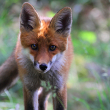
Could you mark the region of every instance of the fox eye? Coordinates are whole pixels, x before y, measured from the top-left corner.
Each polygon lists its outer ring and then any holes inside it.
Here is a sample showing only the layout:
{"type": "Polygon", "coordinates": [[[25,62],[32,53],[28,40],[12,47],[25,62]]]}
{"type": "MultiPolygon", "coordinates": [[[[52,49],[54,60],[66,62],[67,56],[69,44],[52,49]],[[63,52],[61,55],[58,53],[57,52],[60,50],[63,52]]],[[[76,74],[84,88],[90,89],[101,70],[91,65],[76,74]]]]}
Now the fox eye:
{"type": "Polygon", "coordinates": [[[33,50],[37,50],[38,48],[39,47],[35,44],[32,44],[31,47],[33,50]]]}
{"type": "Polygon", "coordinates": [[[54,51],[56,48],[56,46],[55,45],[51,45],[49,48],[50,51],[54,51]]]}

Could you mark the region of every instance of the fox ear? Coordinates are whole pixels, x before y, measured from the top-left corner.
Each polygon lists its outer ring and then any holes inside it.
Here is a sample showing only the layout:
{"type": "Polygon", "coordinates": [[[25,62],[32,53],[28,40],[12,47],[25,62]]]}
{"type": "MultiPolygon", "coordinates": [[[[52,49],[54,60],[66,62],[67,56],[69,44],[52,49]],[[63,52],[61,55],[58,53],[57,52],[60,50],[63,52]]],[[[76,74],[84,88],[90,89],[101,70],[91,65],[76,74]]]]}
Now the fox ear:
{"type": "Polygon", "coordinates": [[[70,34],[72,22],[72,13],[71,8],[67,7],[66,7],[62,9],[57,13],[56,14],[52,19],[50,23],[50,27],[54,29],[57,33],[64,34],[66,36],[68,36],[70,34]]]}
{"type": "Polygon", "coordinates": [[[26,3],[23,4],[22,9],[22,10],[20,18],[20,27],[21,31],[26,30],[26,31],[30,31],[34,29],[35,27],[39,27],[40,25],[40,20],[37,14],[35,8],[34,10],[33,6],[26,2],[26,3]]]}

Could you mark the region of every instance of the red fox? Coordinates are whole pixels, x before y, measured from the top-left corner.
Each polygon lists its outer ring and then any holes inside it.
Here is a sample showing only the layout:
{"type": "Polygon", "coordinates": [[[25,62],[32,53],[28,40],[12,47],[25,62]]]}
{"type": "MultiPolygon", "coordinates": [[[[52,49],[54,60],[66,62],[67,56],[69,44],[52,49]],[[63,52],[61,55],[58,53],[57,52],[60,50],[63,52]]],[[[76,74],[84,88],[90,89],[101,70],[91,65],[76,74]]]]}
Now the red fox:
{"type": "Polygon", "coordinates": [[[24,106],[25,110],[46,110],[46,108],[48,97],[51,92],[54,94],[53,101],[53,109],[56,110],[63,110],[67,109],[67,92],[66,83],[71,62],[73,55],[73,51],[70,34],[71,30],[72,20],[72,13],[71,8],[67,7],[65,7],[56,13],[56,15],[51,19],[52,18],[43,17],[39,17],[36,11],[31,4],[27,3],[23,4],[21,13],[20,18],[20,31],[17,42],[16,47],[13,53],[9,58],[0,68],[0,91],[2,91],[10,86],[19,75],[23,85],[24,95],[24,106]]]}

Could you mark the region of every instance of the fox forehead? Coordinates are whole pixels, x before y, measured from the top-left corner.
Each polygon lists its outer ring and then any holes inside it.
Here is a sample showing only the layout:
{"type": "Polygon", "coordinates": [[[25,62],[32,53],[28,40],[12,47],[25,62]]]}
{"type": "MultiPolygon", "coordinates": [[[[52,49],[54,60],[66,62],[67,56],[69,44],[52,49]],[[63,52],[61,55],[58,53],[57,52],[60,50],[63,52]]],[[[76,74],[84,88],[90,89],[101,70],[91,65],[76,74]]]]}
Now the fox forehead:
{"type": "Polygon", "coordinates": [[[51,28],[49,28],[50,20],[52,19],[48,18],[44,18],[41,20],[41,24],[39,28],[36,28],[29,32],[25,32],[21,33],[21,43],[24,47],[28,47],[33,44],[37,44],[38,46],[45,45],[45,46],[54,45],[58,47],[59,47],[59,51],[61,48],[61,51],[64,51],[66,49],[66,45],[67,39],[62,36],[58,34],[51,28]]]}
{"type": "Polygon", "coordinates": [[[49,43],[53,43],[53,40],[55,40],[54,35],[54,31],[51,31],[53,30],[49,28],[50,20],[42,20],[41,23],[39,30],[37,30],[36,29],[32,31],[36,34],[38,34],[36,36],[37,43],[40,43],[49,45],[49,43]],[[37,31],[37,33],[35,32],[37,31]]]}

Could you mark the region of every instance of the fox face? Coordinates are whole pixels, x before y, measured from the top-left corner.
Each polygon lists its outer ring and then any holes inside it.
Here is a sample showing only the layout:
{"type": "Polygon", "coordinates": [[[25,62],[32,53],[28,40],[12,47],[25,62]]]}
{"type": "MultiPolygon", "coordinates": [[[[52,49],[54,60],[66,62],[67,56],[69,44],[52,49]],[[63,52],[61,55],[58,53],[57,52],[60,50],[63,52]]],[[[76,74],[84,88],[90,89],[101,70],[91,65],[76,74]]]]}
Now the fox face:
{"type": "Polygon", "coordinates": [[[21,33],[20,36],[20,40],[22,47],[22,52],[26,50],[28,50],[28,52],[24,54],[30,59],[34,66],[34,68],[40,72],[47,73],[45,72],[49,71],[54,64],[54,63],[59,62],[61,61],[63,64],[62,60],[61,60],[64,53],[68,46],[68,37],[70,33],[71,29],[71,25],[72,21],[71,19],[72,17],[70,8],[66,7],[59,11],[52,19],[48,18],[39,18],[39,17],[34,8],[29,4],[24,4],[22,8],[22,10],[20,20],[20,29],[21,33]]]}

